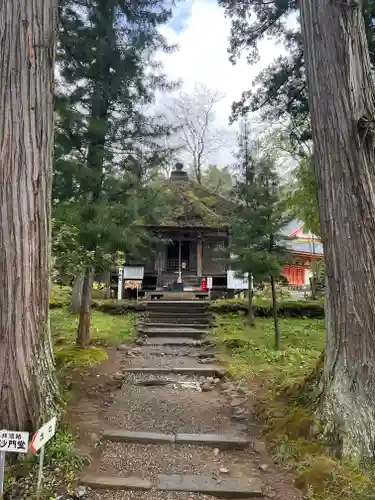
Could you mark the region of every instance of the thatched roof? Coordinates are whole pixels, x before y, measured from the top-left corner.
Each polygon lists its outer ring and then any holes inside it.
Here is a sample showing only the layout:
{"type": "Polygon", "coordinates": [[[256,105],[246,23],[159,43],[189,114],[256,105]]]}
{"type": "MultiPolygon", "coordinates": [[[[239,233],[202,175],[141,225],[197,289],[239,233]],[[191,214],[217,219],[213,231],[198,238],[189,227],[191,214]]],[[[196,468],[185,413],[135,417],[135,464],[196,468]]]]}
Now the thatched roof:
{"type": "Polygon", "coordinates": [[[173,171],[171,177],[163,185],[163,194],[165,194],[165,208],[163,216],[160,222],[160,227],[180,227],[223,228],[230,226],[230,215],[233,210],[233,206],[232,202],[218,195],[211,193],[198,183],[190,180],[184,172],[180,170],[173,171]]]}

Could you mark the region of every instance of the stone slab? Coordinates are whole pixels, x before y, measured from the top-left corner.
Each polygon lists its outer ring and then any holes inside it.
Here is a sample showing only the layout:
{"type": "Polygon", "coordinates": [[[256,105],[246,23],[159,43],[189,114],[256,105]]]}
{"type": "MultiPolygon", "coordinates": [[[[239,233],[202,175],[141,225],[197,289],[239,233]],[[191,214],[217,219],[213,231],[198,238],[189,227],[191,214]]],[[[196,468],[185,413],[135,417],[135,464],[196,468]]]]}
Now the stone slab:
{"type": "Polygon", "coordinates": [[[184,433],[177,433],[175,439],[176,444],[187,444],[203,446],[214,446],[220,448],[244,448],[250,445],[250,441],[246,435],[232,434],[206,434],[184,433]]]}
{"type": "Polygon", "coordinates": [[[208,330],[204,330],[192,328],[180,328],[178,325],[173,328],[156,328],[140,327],[136,330],[148,336],[176,336],[198,337],[208,334],[208,330]]]}
{"type": "Polygon", "coordinates": [[[114,490],[119,489],[142,490],[148,490],[152,488],[152,484],[151,481],[135,477],[128,477],[91,475],[86,475],[81,479],[80,483],[91,488],[95,489],[114,490]]]}
{"type": "Polygon", "coordinates": [[[187,338],[183,337],[156,337],[154,338],[148,338],[144,345],[149,346],[183,346],[196,347],[200,347],[204,345],[210,345],[211,341],[209,340],[201,340],[199,344],[196,344],[197,340],[187,338]]]}
{"type": "Polygon", "coordinates": [[[198,330],[202,332],[206,332],[207,324],[193,323],[187,323],[189,322],[184,323],[180,322],[181,323],[161,322],[156,322],[154,320],[150,321],[145,321],[143,325],[141,325],[144,330],[165,330],[165,329],[174,331],[179,330],[187,330],[189,331],[194,330],[198,330]]]}
{"type": "Polygon", "coordinates": [[[102,435],[102,439],[114,442],[125,442],[129,443],[150,444],[170,444],[175,442],[175,436],[171,435],[151,432],[137,432],[115,429],[110,429],[104,431],[102,435]]]}
{"type": "Polygon", "coordinates": [[[151,373],[156,374],[162,374],[166,375],[172,373],[184,375],[194,375],[211,376],[215,376],[221,378],[225,376],[225,370],[215,365],[204,364],[194,367],[174,367],[170,368],[152,367],[140,367],[126,368],[122,370],[122,373],[149,374],[151,373]]]}
{"type": "Polygon", "coordinates": [[[125,368],[121,371],[125,374],[126,373],[143,373],[150,374],[148,373],[159,374],[168,374],[173,373],[173,370],[169,368],[153,367],[137,367],[133,368],[125,368]]]}
{"type": "Polygon", "coordinates": [[[264,496],[262,493],[262,485],[259,479],[255,478],[221,478],[218,480],[210,476],[184,475],[174,474],[172,475],[158,475],[156,489],[160,491],[167,491],[199,493],[214,496],[220,498],[232,498],[236,499],[243,498],[259,498],[264,496]]]}
{"type": "Polygon", "coordinates": [[[136,374],[161,374],[165,375],[172,374],[189,375],[214,376],[220,378],[225,377],[225,370],[220,367],[213,365],[204,364],[194,367],[173,367],[169,368],[155,367],[140,367],[124,368],[122,371],[123,374],[129,373],[136,374]]]}
{"type": "Polygon", "coordinates": [[[178,335],[179,333],[186,334],[191,334],[195,335],[198,333],[205,334],[207,333],[207,329],[203,328],[204,329],[194,327],[192,328],[186,328],[177,324],[172,326],[164,327],[159,326],[155,327],[149,327],[146,323],[143,328],[143,329],[146,333],[148,331],[152,332],[159,333],[159,334],[164,332],[170,334],[174,334],[178,335]]]}
{"type": "Polygon", "coordinates": [[[197,367],[182,367],[172,368],[172,372],[175,373],[187,375],[193,375],[195,374],[207,376],[216,376],[220,378],[225,377],[225,370],[222,368],[216,365],[205,364],[197,367]]]}

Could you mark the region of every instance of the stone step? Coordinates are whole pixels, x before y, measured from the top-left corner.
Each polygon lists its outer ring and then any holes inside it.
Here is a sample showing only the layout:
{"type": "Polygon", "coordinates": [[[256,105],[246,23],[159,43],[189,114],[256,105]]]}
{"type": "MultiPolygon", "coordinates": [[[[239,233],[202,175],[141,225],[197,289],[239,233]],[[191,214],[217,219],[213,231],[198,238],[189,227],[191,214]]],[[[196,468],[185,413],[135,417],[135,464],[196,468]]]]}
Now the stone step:
{"type": "Polygon", "coordinates": [[[158,322],[150,322],[146,320],[143,324],[139,324],[140,328],[146,329],[164,329],[171,330],[169,329],[175,330],[176,328],[180,329],[184,329],[205,330],[208,326],[207,324],[197,323],[182,323],[158,322]]]}
{"type": "Polygon", "coordinates": [[[142,367],[126,368],[122,370],[122,373],[145,374],[161,374],[166,375],[170,374],[191,375],[214,376],[220,378],[225,377],[225,370],[219,366],[209,364],[205,364],[201,366],[191,367],[180,367],[167,368],[153,367],[142,367]]]}
{"type": "Polygon", "coordinates": [[[246,448],[251,443],[246,435],[234,434],[216,434],[188,433],[166,434],[151,432],[142,432],[130,431],[119,429],[108,429],[103,432],[102,436],[102,440],[117,442],[122,442],[144,444],[166,444],[173,443],[185,445],[210,446],[222,449],[235,448],[233,449],[246,448]]]}
{"type": "Polygon", "coordinates": [[[129,431],[118,429],[110,429],[104,431],[101,437],[102,440],[105,440],[115,442],[138,443],[139,444],[167,444],[175,442],[175,435],[171,434],[163,434],[152,432],[141,432],[129,431]]]}
{"type": "MultiPolygon", "coordinates": [[[[160,491],[179,492],[198,493],[213,496],[217,498],[238,499],[261,498],[264,496],[262,492],[262,484],[260,480],[256,478],[224,478],[216,479],[211,476],[187,475],[174,474],[168,475],[159,474],[156,478],[155,490],[160,491]]],[[[151,490],[154,486],[150,480],[135,477],[103,476],[96,474],[88,474],[81,479],[80,483],[93,489],[106,490],[151,490]]]]}
{"type": "Polygon", "coordinates": [[[196,340],[191,338],[183,337],[175,337],[154,337],[148,338],[144,345],[149,346],[179,346],[198,347],[210,345],[214,342],[208,339],[196,340]]]}
{"type": "Polygon", "coordinates": [[[148,490],[152,488],[152,483],[148,480],[135,477],[106,476],[102,476],[94,474],[88,474],[82,478],[80,482],[81,484],[95,489],[112,490],[122,489],[139,490],[148,490]]]}
{"type": "Polygon", "coordinates": [[[194,328],[180,328],[177,326],[173,328],[155,328],[139,327],[137,331],[148,336],[148,337],[161,336],[166,336],[189,337],[194,338],[206,335],[209,332],[206,330],[194,328]]]}
{"type": "Polygon", "coordinates": [[[169,315],[167,316],[158,316],[160,317],[151,316],[147,317],[143,320],[145,324],[155,324],[153,325],[167,324],[175,327],[184,325],[188,324],[190,325],[194,325],[194,329],[198,325],[204,328],[210,327],[213,323],[213,320],[210,318],[201,318],[191,317],[191,315],[186,315],[185,317],[179,316],[172,317],[169,315]]]}
{"type": "MultiPolygon", "coordinates": [[[[150,310],[148,307],[146,314],[146,315],[150,316],[154,316],[156,317],[161,316],[168,315],[172,317],[180,316],[185,317],[190,317],[192,314],[190,310],[188,310],[176,311],[175,308],[171,308],[170,307],[168,311],[158,310],[160,309],[150,310]]],[[[193,313],[194,317],[200,318],[203,317],[211,318],[214,316],[213,315],[210,311],[198,309],[193,313]]]]}
{"type": "Polygon", "coordinates": [[[185,492],[194,493],[200,493],[213,496],[219,498],[233,498],[237,499],[244,498],[260,498],[264,496],[262,492],[262,484],[260,480],[256,478],[224,478],[216,479],[210,476],[187,475],[174,474],[170,475],[158,475],[156,489],[163,491],[185,492]]]}

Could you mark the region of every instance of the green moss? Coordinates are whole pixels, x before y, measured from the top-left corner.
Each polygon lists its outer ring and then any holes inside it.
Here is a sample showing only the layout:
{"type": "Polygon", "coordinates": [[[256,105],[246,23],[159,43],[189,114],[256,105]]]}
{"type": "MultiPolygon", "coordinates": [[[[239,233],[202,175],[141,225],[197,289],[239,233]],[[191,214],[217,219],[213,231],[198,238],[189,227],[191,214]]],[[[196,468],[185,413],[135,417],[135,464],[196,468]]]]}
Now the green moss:
{"type": "Polygon", "coordinates": [[[249,378],[261,376],[270,384],[280,386],[301,383],[314,367],[324,346],[324,320],[280,318],[281,348],[278,352],[274,350],[274,326],[271,318],[265,318],[257,319],[255,327],[251,327],[246,324],[245,318],[236,314],[218,315],[216,333],[218,341],[224,352],[229,355],[228,362],[229,370],[239,376],[244,376],[249,378]]]}
{"type": "MultiPolygon", "coordinates": [[[[123,316],[109,315],[93,309],[91,321],[91,333],[92,343],[103,346],[116,345],[124,340],[132,337],[135,332],[135,314],[130,314],[123,316]]],[[[55,345],[67,344],[71,344],[75,342],[76,333],[78,325],[78,316],[69,312],[66,307],[61,309],[55,309],[51,311],[51,327],[53,340],[55,345]]]]}
{"type": "Polygon", "coordinates": [[[127,339],[131,338],[135,333],[135,315],[131,314],[124,316],[111,316],[101,312],[93,311],[91,323],[91,346],[86,349],[81,349],[75,346],[76,333],[78,324],[78,316],[70,313],[68,309],[64,308],[51,310],[51,328],[56,364],[60,372],[65,372],[72,369],[82,369],[91,367],[108,359],[105,347],[117,345],[127,339]]]}
{"type": "Polygon", "coordinates": [[[106,360],[108,356],[106,350],[102,348],[91,347],[84,349],[73,346],[67,347],[56,347],[54,350],[56,364],[58,368],[64,368],[65,370],[71,368],[77,369],[78,368],[88,368],[93,366],[106,360]]]}

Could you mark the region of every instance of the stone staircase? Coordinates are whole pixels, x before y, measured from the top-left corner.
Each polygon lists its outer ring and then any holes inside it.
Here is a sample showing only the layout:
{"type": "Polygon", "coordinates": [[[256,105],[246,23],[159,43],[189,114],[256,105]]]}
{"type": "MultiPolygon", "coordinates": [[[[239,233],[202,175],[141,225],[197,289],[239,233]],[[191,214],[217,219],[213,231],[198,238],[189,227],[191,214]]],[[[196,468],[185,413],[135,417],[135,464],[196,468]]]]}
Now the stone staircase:
{"type": "Polygon", "coordinates": [[[93,489],[90,497],[94,500],[170,500],[208,500],[216,498],[264,498],[262,481],[253,473],[254,465],[248,458],[250,439],[243,429],[230,421],[230,412],[235,408],[222,406],[217,399],[217,388],[224,382],[225,370],[215,362],[214,344],[208,336],[213,319],[208,310],[209,302],[197,300],[183,301],[148,301],[143,319],[137,326],[138,338],[128,357],[124,346],[125,367],[122,371],[123,386],[112,411],[118,416],[109,420],[110,426],[103,430],[101,437],[101,456],[98,463],[91,464],[80,483],[93,489]],[[237,462],[237,450],[243,450],[244,470],[242,477],[230,476],[228,470],[217,462],[232,464],[237,462]],[[225,412],[219,419],[218,412],[225,412]]]}
{"type": "Polygon", "coordinates": [[[165,337],[170,336],[184,336],[198,338],[206,335],[213,322],[213,316],[208,310],[210,302],[206,300],[184,300],[180,301],[166,300],[159,300],[155,301],[149,301],[146,306],[146,311],[142,321],[137,324],[138,333],[147,335],[148,337],[161,336],[165,337]]]}

